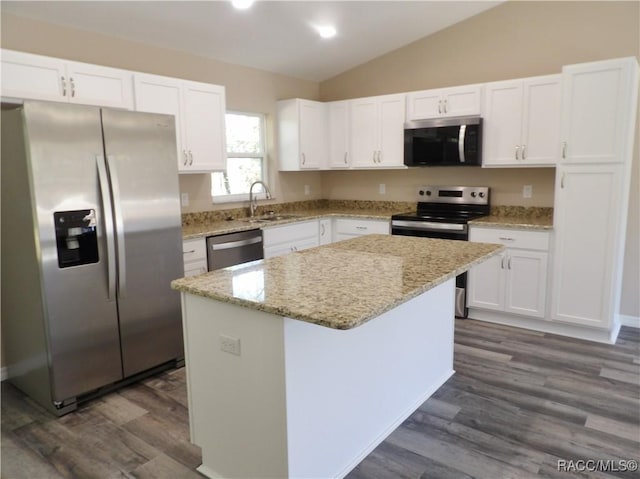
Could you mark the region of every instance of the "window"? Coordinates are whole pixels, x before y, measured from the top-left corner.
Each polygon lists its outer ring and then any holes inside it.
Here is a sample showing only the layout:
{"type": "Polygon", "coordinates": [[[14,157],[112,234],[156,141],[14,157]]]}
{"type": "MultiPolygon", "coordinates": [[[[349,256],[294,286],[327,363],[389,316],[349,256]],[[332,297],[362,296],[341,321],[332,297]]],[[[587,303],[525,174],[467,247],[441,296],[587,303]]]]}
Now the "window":
{"type": "Polygon", "coordinates": [[[216,172],[211,174],[212,185],[211,192],[214,202],[227,202],[247,200],[250,186],[254,181],[266,179],[266,157],[264,140],[265,136],[264,115],[251,113],[234,113],[227,113],[225,118],[226,124],[227,168],[225,172],[216,172]]]}

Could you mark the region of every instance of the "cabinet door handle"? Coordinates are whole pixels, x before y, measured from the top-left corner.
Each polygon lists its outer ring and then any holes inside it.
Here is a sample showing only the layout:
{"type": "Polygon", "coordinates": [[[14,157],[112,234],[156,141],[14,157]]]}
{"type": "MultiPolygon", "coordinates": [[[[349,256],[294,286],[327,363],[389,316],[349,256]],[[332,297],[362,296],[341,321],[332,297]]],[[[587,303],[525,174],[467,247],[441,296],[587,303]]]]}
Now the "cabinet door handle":
{"type": "Polygon", "coordinates": [[[376,152],[374,149],[373,154],[373,161],[374,163],[378,162],[376,160],[376,152]]]}
{"type": "Polygon", "coordinates": [[[195,253],[195,250],[191,250],[187,251],[183,251],[183,254],[191,254],[195,253]]]}
{"type": "Polygon", "coordinates": [[[344,163],[347,164],[348,164],[348,152],[345,152],[344,155],[344,163]]]}
{"type": "Polygon", "coordinates": [[[562,158],[565,159],[566,157],[566,153],[567,143],[565,140],[562,145],[562,158]]]}
{"type": "Polygon", "coordinates": [[[445,99],[444,102],[444,113],[446,114],[448,111],[447,99],[445,99]]]}
{"type": "Polygon", "coordinates": [[[304,165],[306,162],[306,157],[305,153],[301,153],[302,164],[304,165]]]}
{"type": "Polygon", "coordinates": [[[515,159],[516,161],[519,160],[519,145],[516,145],[515,148],[515,159]]]}
{"type": "Polygon", "coordinates": [[[382,163],[382,153],[379,149],[378,154],[378,163],[382,163]]]}
{"type": "Polygon", "coordinates": [[[442,114],[442,100],[439,100],[438,106],[438,110],[439,114],[442,114]]]}
{"type": "Polygon", "coordinates": [[[508,260],[507,265],[507,269],[511,270],[511,257],[509,257],[508,260]]]}
{"type": "Polygon", "coordinates": [[[521,156],[521,157],[523,161],[526,160],[526,145],[522,145],[521,156]]]}
{"type": "Polygon", "coordinates": [[[183,155],[184,159],[183,164],[185,166],[187,166],[188,162],[188,158],[187,151],[185,150],[183,150],[183,155]]]}
{"type": "Polygon", "coordinates": [[[565,185],[565,174],[567,173],[563,172],[561,178],[561,188],[564,189],[565,185]]]}
{"type": "Polygon", "coordinates": [[[504,269],[504,262],[505,258],[504,254],[501,258],[501,269],[504,269]]]}
{"type": "Polygon", "coordinates": [[[365,226],[356,226],[356,229],[361,230],[366,230],[369,229],[365,226]]]}
{"type": "Polygon", "coordinates": [[[62,92],[62,96],[66,96],[67,94],[67,90],[65,77],[63,76],[61,76],[62,92]]]}
{"type": "Polygon", "coordinates": [[[324,236],[325,234],[325,226],[324,224],[320,224],[321,232],[321,236],[324,236]]]}
{"type": "Polygon", "coordinates": [[[71,93],[71,97],[75,97],[75,87],[74,80],[71,76],[70,81],[71,93]]]}
{"type": "Polygon", "coordinates": [[[509,237],[499,237],[500,240],[505,241],[513,241],[516,239],[509,237]]]}
{"type": "Polygon", "coordinates": [[[189,165],[190,167],[193,163],[193,155],[191,150],[189,150],[189,165]]]}

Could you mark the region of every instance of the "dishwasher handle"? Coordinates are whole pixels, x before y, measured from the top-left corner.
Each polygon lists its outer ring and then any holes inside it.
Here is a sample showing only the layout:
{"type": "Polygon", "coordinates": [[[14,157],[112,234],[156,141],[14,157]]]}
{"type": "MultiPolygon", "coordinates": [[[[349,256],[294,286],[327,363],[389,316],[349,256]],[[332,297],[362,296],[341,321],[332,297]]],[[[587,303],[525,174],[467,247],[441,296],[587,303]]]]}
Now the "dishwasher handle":
{"type": "Polygon", "coordinates": [[[260,243],[262,242],[262,237],[249,238],[251,239],[234,241],[223,243],[215,244],[211,244],[211,249],[214,251],[237,248],[240,247],[260,243]]]}

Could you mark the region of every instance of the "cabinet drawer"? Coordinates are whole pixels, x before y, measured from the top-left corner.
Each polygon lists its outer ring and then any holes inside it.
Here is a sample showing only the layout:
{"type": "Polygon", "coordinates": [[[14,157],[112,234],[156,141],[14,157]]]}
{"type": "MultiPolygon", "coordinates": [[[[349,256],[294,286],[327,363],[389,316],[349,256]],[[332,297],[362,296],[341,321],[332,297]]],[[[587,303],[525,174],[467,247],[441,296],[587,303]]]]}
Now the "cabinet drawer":
{"type": "Polygon", "coordinates": [[[511,248],[515,248],[536,250],[547,251],[549,247],[549,233],[542,231],[534,231],[511,229],[506,229],[484,228],[471,226],[469,236],[469,241],[501,244],[511,248]]]}
{"type": "Polygon", "coordinates": [[[183,240],[183,260],[185,264],[192,262],[196,262],[200,260],[206,260],[206,244],[204,238],[194,238],[196,239],[183,240]]]}
{"type": "Polygon", "coordinates": [[[389,222],[381,220],[365,220],[343,219],[337,219],[335,225],[336,235],[344,234],[345,235],[355,235],[378,234],[389,234],[389,222]]]}
{"type": "Polygon", "coordinates": [[[266,248],[275,244],[286,243],[292,243],[299,239],[312,238],[318,238],[318,220],[308,221],[302,222],[279,226],[269,227],[263,229],[263,235],[264,247],[266,248]]]}

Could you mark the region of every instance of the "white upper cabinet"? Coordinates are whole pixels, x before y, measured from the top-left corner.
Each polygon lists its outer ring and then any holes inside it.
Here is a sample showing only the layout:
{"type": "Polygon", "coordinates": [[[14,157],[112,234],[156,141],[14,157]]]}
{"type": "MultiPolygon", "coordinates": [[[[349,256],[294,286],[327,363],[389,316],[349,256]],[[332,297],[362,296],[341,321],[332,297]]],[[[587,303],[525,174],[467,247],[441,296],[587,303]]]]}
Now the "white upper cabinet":
{"type": "Polygon", "coordinates": [[[2,96],[8,98],[33,99],[74,103],[128,109],[133,109],[132,72],[111,68],[7,50],[2,50],[2,96]]]}
{"type": "Polygon", "coordinates": [[[481,111],[481,103],[483,86],[478,84],[441,89],[437,89],[413,92],[407,93],[407,113],[406,117],[408,121],[444,117],[480,115],[481,111]]]}
{"type": "Polygon", "coordinates": [[[632,147],[627,136],[627,126],[635,119],[630,117],[630,104],[634,103],[637,92],[637,85],[632,84],[636,67],[634,59],[622,59],[566,66],[563,70],[563,88],[561,138],[562,144],[562,163],[604,163],[621,162],[627,150],[632,147]]]}
{"type": "Polygon", "coordinates": [[[327,166],[331,169],[349,168],[350,164],[349,151],[349,114],[348,101],[336,101],[327,103],[328,113],[329,151],[327,166]]]}
{"type": "Polygon", "coordinates": [[[278,135],[280,167],[280,171],[295,171],[307,169],[318,169],[324,167],[327,163],[328,148],[327,143],[327,113],[326,104],[320,102],[302,99],[279,100],[277,104],[278,116],[278,135]]]}
{"type": "Polygon", "coordinates": [[[224,117],[226,108],[224,87],[154,75],[136,74],[134,77],[136,110],[154,113],[170,114],[175,116],[178,163],[180,173],[200,173],[226,169],[226,151],[224,117]]]}
{"type": "Polygon", "coordinates": [[[225,89],[221,86],[189,81],[184,81],[183,86],[183,101],[184,105],[183,126],[183,132],[189,157],[188,172],[199,172],[218,171],[226,169],[226,141],[225,122],[226,106],[225,89]]]}
{"type": "Polygon", "coordinates": [[[368,168],[403,167],[404,163],[403,151],[404,145],[405,94],[398,94],[356,99],[349,101],[349,127],[351,166],[357,168],[368,168]]]}
{"type": "Polygon", "coordinates": [[[561,75],[556,75],[489,83],[485,87],[485,103],[483,111],[483,142],[483,166],[556,166],[559,154],[560,110],[561,100],[561,75]]]}

